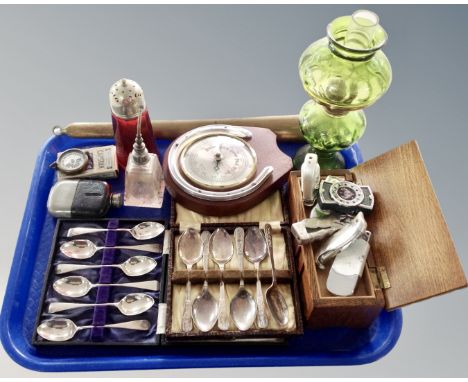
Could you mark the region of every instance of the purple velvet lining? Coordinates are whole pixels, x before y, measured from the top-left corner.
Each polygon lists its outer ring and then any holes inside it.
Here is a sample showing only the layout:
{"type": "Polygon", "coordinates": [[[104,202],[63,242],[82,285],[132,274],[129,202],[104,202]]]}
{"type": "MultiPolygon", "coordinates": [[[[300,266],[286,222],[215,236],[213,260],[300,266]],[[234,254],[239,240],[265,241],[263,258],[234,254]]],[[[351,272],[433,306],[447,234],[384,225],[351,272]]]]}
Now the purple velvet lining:
{"type": "MultiPolygon", "coordinates": [[[[92,325],[96,326],[91,330],[91,337],[92,341],[102,341],[104,338],[104,333],[105,329],[101,326],[106,324],[107,313],[108,307],[104,306],[96,306],[94,310],[92,325]]],[[[99,284],[107,284],[112,283],[113,277],[113,267],[104,267],[100,268],[99,279],[99,284]]],[[[96,298],[96,304],[112,302],[114,301],[109,301],[111,287],[103,286],[98,288],[96,298]]],[[[110,265],[114,263],[115,254],[116,250],[112,248],[102,250],[102,258],[101,265],[110,265]]],[[[105,246],[112,247],[116,245],[117,241],[117,231],[108,231],[106,235],[105,246]]],[[[120,222],[116,219],[113,219],[108,222],[107,228],[112,229],[118,228],[120,222]]]]}

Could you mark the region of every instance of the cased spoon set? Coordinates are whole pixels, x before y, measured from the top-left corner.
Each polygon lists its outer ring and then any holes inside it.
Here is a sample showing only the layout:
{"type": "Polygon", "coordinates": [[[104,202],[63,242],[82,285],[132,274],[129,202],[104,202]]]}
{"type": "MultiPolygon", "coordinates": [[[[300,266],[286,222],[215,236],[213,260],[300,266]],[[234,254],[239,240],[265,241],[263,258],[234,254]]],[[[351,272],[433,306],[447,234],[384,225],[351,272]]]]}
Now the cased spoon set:
{"type": "MultiPolygon", "coordinates": [[[[122,274],[128,277],[138,277],[138,281],[132,282],[92,282],[86,277],[82,275],[72,275],[55,279],[52,285],[53,291],[59,296],[75,299],[85,297],[93,288],[104,287],[141,289],[150,292],[157,292],[161,289],[157,279],[141,280],[141,277],[149,274],[158,266],[158,262],[148,255],[161,253],[163,247],[159,244],[149,243],[134,245],[123,245],[97,246],[93,241],[86,239],[72,239],[59,246],[60,254],[76,262],[72,263],[61,261],[55,264],[53,270],[56,275],[86,271],[99,275],[101,271],[107,268],[116,269],[122,274]],[[91,258],[99,251],[104,249],[112,249],[123,255],[131,255],[125,261],[114,264],[87,264],[82,262],[91,258]],[[135,251],[145,254],[139,255],[131,254],[135,251]]],[[[102,307],[115,308],[122,316],[133,316],[140,315],[148,311],[155,303],[154,298],[149,294],[142,292],[138,293],[128,293],[116,301],[100,302],[91,303],[87,302],[53,301],[49,302],[47,313],[52,314],[58,314],[78,310],[82,311],[102,307]]],[[[66,341],[72,339],[78,331],[102,327],[107,328],[147,331],[151,327],[151,323],[147,320],[140,320],[92,325],[79,325],[69,318],[55,317],[43,321],[37,326],[37,334],[48,341],[66,341]]],[[[148,240],[156,237],[164,231],[164,226],[156,222],[142,222],[130,229],[124,228],[111,229],[80,227],[70,228],[67,232],[67,237],[111,231],[124,232],[131,235],[135,240],[148,240]]]]}
{"type": "Polygon", "coordinates": [[[205,230],[201,234],[193,228],[189,228],[182,233],[178,240],[177,253],[187,268],[187,281],[181,323],[182,332],[191,332],[193,328],[192,321],[201,332],[210,332],[216,324],[218,329],[222,331],[229,330],[231,319],[239,331],[246,331],[251,329],[255,322],[256,329],[266,329],[269,324],[267,311],[261,285],[259,270],[259,264],[269,255],[272,265],[272,284],[266,292],[266,301],[272,317],[281,328],[288,324],[288,308],[283,296],[277,287],[274,266],[271,232],[271,227],[268,223],[265,227],[265,236],[258,227],[249,227],[245,232],[243,227],[237,227],[234,231],[234,242],[226,228],[217,228],[211,233],[205,230]],[[230,262],[236,253],[240,274],[239,289],[233,298],[228,302],[223,276],[225,265],[230,262]],[[202,259],[205,276],[202,289],[192,303],[191,296],[191,268],[202,259]],[[255,299],[244,285],[243,255],[254,265],[257,272],[256,292],[255,299]],[[219,293],[218,301],[208,289],[208,265],[210,257],[220,270],[219,293]]]}

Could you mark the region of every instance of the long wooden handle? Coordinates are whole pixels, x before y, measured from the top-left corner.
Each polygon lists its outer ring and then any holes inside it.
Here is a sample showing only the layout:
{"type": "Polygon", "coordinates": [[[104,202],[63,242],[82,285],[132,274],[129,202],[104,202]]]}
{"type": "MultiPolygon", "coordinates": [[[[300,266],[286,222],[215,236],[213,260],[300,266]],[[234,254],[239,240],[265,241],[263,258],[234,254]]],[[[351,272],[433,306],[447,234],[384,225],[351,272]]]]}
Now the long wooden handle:
{"type": "MultiPolygon", "coordinates": [[[[300,130],[299,120],[297,115],[282,115],[278,116],[270,116],[239,118],[211,119],[185,120],[151,120],[156,138],[167,139],[173,139],[190,130],[196,127],[213,124],[226,124],[238,126],[248,126],[268,128],[277,134],[279,140],[284,141],[302,141],[303,137],[300,130]]],[[[67,135],[72,137],[85,138],[113,137],[113,130],[111,122],[81,122],[77,123],[72,123],[64,127],[56,126],[52,129],[55,135],[67,135]]]]}

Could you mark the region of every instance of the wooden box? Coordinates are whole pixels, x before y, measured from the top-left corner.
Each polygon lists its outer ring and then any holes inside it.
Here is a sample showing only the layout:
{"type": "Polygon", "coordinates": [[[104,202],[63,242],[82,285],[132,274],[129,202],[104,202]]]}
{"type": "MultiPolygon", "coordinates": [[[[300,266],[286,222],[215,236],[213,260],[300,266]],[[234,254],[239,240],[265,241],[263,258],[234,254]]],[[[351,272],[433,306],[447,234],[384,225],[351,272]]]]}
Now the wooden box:
{"type": "MultiPolygon", "coordinates": [[[[374,210],[366,216],[368,228],[372,233],[370,244],[371,248],[364,271],[353,296],[345,297],[336,296],[327,291],[325,284],[330,264],[326,270],[316,268],[313,244],[295,245],[305,321],[309,327],[368,327],[383,309],[391,310],[467,286],[467,282],[453,243],[416,142],[412,141],[349,170],[322,171],[322,176],[339,175],[363,185],[368,185],[372,188],[375,198],[374,210]]],[[[289,195],[291,219],[295,223],[309,216],[310,210],[304,207],[300,185],[300,171],[292,171],[289,180],[289,195]]]]}

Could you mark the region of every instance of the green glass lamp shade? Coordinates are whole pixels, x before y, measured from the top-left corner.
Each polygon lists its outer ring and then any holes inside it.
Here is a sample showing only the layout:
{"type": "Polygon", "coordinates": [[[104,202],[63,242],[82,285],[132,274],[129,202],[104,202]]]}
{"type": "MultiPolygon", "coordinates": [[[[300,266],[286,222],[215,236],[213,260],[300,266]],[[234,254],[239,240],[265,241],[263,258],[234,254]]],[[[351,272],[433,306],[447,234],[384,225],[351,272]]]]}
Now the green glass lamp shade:
{"type": "MultiPolygon", "coordinates": [[[[305,90],[312,99],[303,106],[300,112],[300,122],[303,135],[314,151],[321,157],[329,158],[337,152],[355,143],[365,131],[366,120],[362,109],[371,105],[379,99],[389,88],[392,76],[390,63],[381,49],[387,39],[387,34],[379,24],[378,16],[371,11],[359,10],[352,15],[337,18],[328,25],[327,36],[311,44],[302,54],[299,64],[299,74],[305,90]]],[[[340,167],[340,164],[335,164],[330,167],[340,167]]]]}

